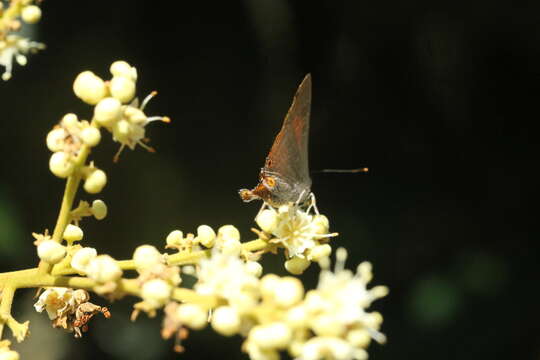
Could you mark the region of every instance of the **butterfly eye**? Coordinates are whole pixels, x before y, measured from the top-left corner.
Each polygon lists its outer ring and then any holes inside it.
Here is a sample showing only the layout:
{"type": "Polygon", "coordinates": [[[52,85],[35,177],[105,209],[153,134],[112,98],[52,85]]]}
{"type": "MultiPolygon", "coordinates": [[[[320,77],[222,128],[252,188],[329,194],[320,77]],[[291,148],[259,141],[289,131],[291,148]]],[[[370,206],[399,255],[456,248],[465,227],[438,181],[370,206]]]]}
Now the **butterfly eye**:
{"type": "Polygon", "coordinates": [[[266,177],[265,180],[266,183],[270,188],[274,188],[276,184],[276,182],[274,178],[272,177],[266,177]]]}

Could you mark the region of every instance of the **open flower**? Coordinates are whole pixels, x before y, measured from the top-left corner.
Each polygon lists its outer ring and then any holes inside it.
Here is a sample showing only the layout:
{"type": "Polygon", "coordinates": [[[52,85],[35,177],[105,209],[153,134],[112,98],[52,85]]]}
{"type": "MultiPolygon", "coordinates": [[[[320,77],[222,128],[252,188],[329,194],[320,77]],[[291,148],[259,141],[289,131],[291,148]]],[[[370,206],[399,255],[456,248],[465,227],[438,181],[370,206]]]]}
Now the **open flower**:
{"type": "Polygon", "coordinates": [[[169,118],[165,116],[152,116],[148,117],[144,112],[144,109],[147,103],[158,93],[154,91],[145,98],[139,106],[138,98],[134,100],[128,105],[123,105],[121,108],[121,114],[117,121],[116,121],[107,127],[113,134],[113,140],[120,143],[121,147],[115,157],[117,161],[121,152],[126,146],[133,150],[137,144],[149,151],[154,153],[154,149],[144,143],[145,135],[145,126],[154,121],[170,122],[169,118]]]}
{"type": "Polygon", "coordinates": [[[292,205],[283,205],[277,210],[271,207],[260,212],[256,220],[260,227],[265,231],[275,236],[270,242],[281,244],[287,251],[289,258],[296,257],[311,259],[310,252],[320,245],[321,241],[325,241],[329,238],[337,235],[337,233],[328,233],[328,219],[323,215],[315,214],[317,215],[310,214],[309,209],[304,211],[301,207],[292,205]]]}
{"type": "Polygon", "coordinates": [[[13,61],[15,60],[18,64],[22,66],[26,65],[27,61],[26,55],[30,53],[34,53],[45,48],[45,45],[41,43],[32,41],[26,38],[16,35],[9,35],[4,39],[0,41],[0,65],[4,66],[5,70],[1,77],[5,81],[10,79],[12,75],[13,61]]]}

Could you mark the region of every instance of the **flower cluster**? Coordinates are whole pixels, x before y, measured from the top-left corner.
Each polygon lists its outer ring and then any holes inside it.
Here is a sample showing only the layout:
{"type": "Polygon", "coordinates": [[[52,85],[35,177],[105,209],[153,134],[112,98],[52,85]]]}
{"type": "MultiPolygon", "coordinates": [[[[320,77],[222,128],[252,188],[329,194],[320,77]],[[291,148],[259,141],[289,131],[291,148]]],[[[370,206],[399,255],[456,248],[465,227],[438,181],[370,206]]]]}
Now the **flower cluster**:
{"type": "Polygon", "coordinates": [[[22,66],[26,65],[27,61],[26,55],[30,53],[34,53],[45,48],[44,44],[33,41],[29,39],[12,33],[21,29],[22,25],[20,20],[27,24],[36,24],[41,18],[41,10],[38,6],[33,4],[33,0],[21,0],[19,1],[11,1],[9,8],[4,9],[3,2],[0,2],[0,63],[5,69],[1,76],[4,81],[9,80],[12,76],[13,62],[15,61],[22,66]]]}
{"type": "MultiPolygon", "coordinates": [[[[202,260],[196,273],[197,279],[194,289],[198,294],[216,296],[221,305],[214,309],[209,320],[214,330],[225,336],[240,334],[246,338],[242,348],[254,360],[279,359],[279,351],[288,351],[293,358],[309,360],[326,359],[367,359],[366,349],[372,339],[382,343],[386,339],[379,331],[382,321],[380,313],[366,311],[373,301],[386,295],[389,289],[381,285],[367,290],[367,285],[372,278],[371,265],[366,262],[359,265],[356,274],[343,268],[347,252],[343,249],[338,250],[335,271],[328,270],[328,261],[322,261],[323,268],[317,288],[306,293],[299,279],[292,277],[281,277],[271,274],[260,277],[262,270],[255,262],[241,260],[237,255],[227,254],[215,249],[209,259],[202,260]]],[[[180,331],[183,326],[194,329],[200,329],[205,326],[205,309],[195,304],[167,305],[163,329],[163,334],[177,333],[180,339],[185,337],[187,331],[180,331]]]]}
{"type": "Polygon", "coordinates": [[[74,252],[71,259],[71,267],[79,272],[80,274],[85,275],[96,282],[96,286],[92,289],[99,294],[111,294],[118,286],[118,281],[122,276],[123,272],[119,266],[117,261],[110,256],[105,254],[101,255],[97,255],[96,249],[89,247],[77,248],[72,249],[74,252]]]}
{"type": "Polygon", "coordinates": [[[326,216],[319,214],[311,214],[312,206],[305,210],[302,207],[294,205],[284,205],[276,209],[270,206],[266,209],[261,210],[256,218],[256,222],[264,232],[274,236],[274,238],[270,239],[270,243],[278,244],[286,249],[286,253],[288,260],[285,264],[286,269],[293,274],[300,274],[309,266],[311,261],[318,261],[329,256],[331,252],[331,247],[327,243],[330,237],[337,236],[337,233],[329,233],[329,222],[326,216]]]}
{"type": "Polygon", "coordinates": [[[95,314],[102,313],[106,318],[110,318],[110,313],[106,307],[102,307],[89,302],[90,297],[88,292],[80,289],[76,290],[68,288],[55,287],[51,288],[47,288],[40,296],[38,300],[34,305],[37,312],[46,311],[49,318],[52,322],[53,327],[64,329],[74,333],[75,337],[81,337],[83,332],[88,331],[88,323],[95,314]]]}
{"type": "Polygon", "coordinates": [[[135,319],[140,311],[144,311],[151,317],[155,316],[156,310],[164,306],[169,302],[174,288],[180,285],[182,280],[180,276],[180,267],[167,265],[165,256],[158,251],[154,246],[148,245],[142,245],[137,248],[133,255],[133,259],[136,270],[139,274],[137,280],[141,293],[142,301],[134,305],[135,310],[131,319],[135,319]]]}
{"type": "Polygon", "coordinates": [[[89,150],[99,144],[101,137],[100,128],[104,128],[111,132],[114,140],[121,144],[120,150],[114,158],[117,159],[122,149],[126,146],[133,149],[137,143],[149,150],[154,151],[142,142],[145,137],[145,127],[148,123],[158,120],[168,122],[169,118],[160,116],[148,117],[143,111],[148,102],[156,93],[150,94],[139,107],[138,100],[134,99],[136,87],[137,74],[136,69],[124,61],[116,61],[110,66],[110,71],[113,76],[110,81],[105,81],[90,71],[85,71],[79,74],[75,80],[73,86],[74,93],[85,102],[95,106],[92,121],[79,120],[77,115],[70,113],[65,115],[59,123],[47,135],[47,146],[53,153],[49,162],[49,168],[54,175],[61,178],[66,178],[77,172],[85,181],[83,187],[89,193],[93,194],[101,192],[107,182],[107,174],[92,163],[85,166],[80,165],[81,156],[86,155],[89,150]]]}

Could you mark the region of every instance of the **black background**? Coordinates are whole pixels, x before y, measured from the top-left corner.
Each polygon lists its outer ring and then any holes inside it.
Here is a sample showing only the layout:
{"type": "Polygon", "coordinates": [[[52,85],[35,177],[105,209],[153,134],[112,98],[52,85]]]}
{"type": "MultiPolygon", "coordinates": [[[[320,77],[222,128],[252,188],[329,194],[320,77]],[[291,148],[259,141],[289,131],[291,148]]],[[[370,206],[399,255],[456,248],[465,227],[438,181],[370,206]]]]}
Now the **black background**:
{"type": "MultiPolygon", "coordinates": [[[[66,112],[76,112],[82,119],[91,117],[91,107],[80,102],[70,90],[78,72],[88,69],[107,79],[109,63],[122,58],[138,68],[138,94],[142,97],[154,89],[160,92],[147,108],[147,115],[170,115],[172,124],[150,124],[146,130],[158,154],[148,153],[141,148],[124,152],[119,164],[111,160],[118,146],[107,133],[91,158],[108,173],[109,183],[100,197],[109,204],[109,216],[103,222],[84,221],[85,244],[120,259],[130,258],[135,246],[145,243],[161,246],[170,230],[194,231],[199,224],[238,226],[247,242],[259,204],[243,204],[236,193],[240,187],[252,187],[298,84],[308,71],[313,75],[313,97],[310,140],[310,169],[370,167],[369,175],[313,174],[313,187],[320,210],[330,218],[333,230],[341,234],[332,244],[349,249],[349,268],[366,259],[374,263],[374,283],[390,286],[390,296],[373,304],[386,318],[382,329],[390,339],[386,345],[371,344],[369,351],[372,359],[423,359],[536,358],[540,357],[537,290],[537,241],[532,232],[537,159],[534,153],[538,127],[540,88],[540,6],[488,1],[471,2],[333,1],[246,0],[222,2],[88,1],[82,2],[44,1],[42,22],[35,27],[37,39],[47,44],[47,50],[30,57],[26,68],[15,66],[13,79],[1,85],[0,268],[5,271],[30,267],[37,263],[30,233],[53,228],[64,184],[49,173],[45,135],[66,112]]],[[[247,358],[239,351],[241,339],[220,337],[208,330],[190,334],[183,356],[172,353],[172,343],[159,339],[159,320],[128,321],[132,298],[112,305],[112,320],[95,319],[88,335],[79,340],[44,325],[32,313],[32,292],[20,292],[14,314],[21,321],[31,316],[31,339],[17,347],[27,359],[92,359],[247,358]]],[[[282,256],[265,257],[265,271],[284,274],[282,256]]],[[[316,285],[317,269],[313,265],[305,275],[307,287],[316,285]]],[[[82,193],[83,200],[96,198],[82,193]]]]}

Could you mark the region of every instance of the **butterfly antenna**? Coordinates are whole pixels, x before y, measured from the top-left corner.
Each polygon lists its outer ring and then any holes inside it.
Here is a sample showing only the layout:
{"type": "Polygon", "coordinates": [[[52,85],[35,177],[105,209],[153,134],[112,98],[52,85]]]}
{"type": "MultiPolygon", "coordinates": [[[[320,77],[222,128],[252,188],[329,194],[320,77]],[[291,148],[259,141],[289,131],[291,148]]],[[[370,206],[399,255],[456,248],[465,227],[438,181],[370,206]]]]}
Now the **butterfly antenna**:
{"type": "Polygon", "coordinates": [[[350,169],[325,169],[314,171],[314,173],[365,173],[369,172],[369,169],[366,167],[362,167],[364,168],[350,169]]]}

